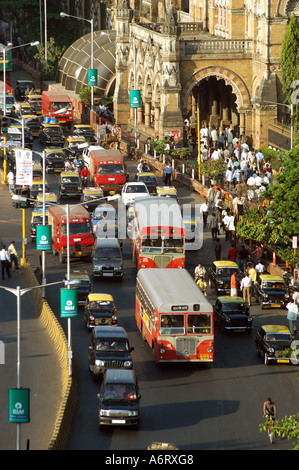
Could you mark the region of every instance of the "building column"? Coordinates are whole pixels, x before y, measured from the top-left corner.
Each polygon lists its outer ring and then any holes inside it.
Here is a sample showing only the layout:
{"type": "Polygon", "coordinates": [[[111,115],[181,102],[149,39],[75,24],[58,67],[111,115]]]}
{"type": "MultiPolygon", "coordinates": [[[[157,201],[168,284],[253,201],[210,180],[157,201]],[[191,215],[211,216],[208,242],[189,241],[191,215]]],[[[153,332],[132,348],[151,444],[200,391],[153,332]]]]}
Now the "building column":
{"type": "Polygon", "coordinates": [[[149,101],[145,101],[144,105],[145,109],[145,126],[150,127],[151,125],[151,102],[149,101]]]}

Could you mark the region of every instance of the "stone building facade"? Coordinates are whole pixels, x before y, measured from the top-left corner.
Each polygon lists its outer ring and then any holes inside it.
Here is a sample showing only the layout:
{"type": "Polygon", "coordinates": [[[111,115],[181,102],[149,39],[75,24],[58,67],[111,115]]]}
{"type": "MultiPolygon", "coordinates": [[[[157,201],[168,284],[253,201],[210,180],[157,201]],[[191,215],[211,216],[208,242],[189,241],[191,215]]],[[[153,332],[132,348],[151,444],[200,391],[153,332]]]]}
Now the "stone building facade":
{"type": "MultiPolygon", "coordinates": [[[[116,31],[115,55],[114,113],[118,124],[134,127],[136,120],[138,130],[149,136],[161,138],[174,132],[182,138],[184,129],[184,121],[187,117],[193,126],[200,124],[214,125],[220,130],[230,124],[238,135],[245,133],[255,148],[267,146],[269,142],[269,130],[280,133],[280,121],[288,122],[288,107],[276,105],[284,102],[280,69],[280,54],[283,35],[292,12],[299,16],[299,1],[291,0],[113,0],[100,2],[89,0],[89,4],[104,3],[107,7],[105,17],[111,19],[111,28],[116,31]],[[136,113],[130,106],[130,90],[135,88],[141,91],[141,104],[136,113]],[[253,104],[252,99],[262,100],[260,104],[253,104]]],[[[277,148],[290,148],[290,136],[286,131],[284,139],[278,138],[277,148]]]]}

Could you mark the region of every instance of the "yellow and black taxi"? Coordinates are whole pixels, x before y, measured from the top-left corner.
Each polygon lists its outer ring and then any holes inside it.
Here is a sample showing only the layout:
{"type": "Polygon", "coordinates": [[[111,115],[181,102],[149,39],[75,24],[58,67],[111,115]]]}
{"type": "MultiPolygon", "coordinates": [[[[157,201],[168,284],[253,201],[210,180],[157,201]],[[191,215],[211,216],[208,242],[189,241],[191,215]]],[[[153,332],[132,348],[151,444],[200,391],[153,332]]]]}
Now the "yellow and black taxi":
{"type": "Polygon", "coordinates": [[[34,205],[35,208],[42,208],[43,206],[43,199],[45,199],[45,208],[47,209],[52,205],[57,204],[57,197],[55,193],[51,192],[46,192],[45,194],[45,198],[43,198],[43,194],[41,194],[41,193],[37,195],[34,205]]]}
{"type": "Polygon", "coordinates": [[[156,189],[156,195],[159,197],[163,197],[172,198],[178,202],[177,190],[176,189],[174,186],[157,186],[156,189]]]}
{"type": "Polygon", "coordinates": [[[78,172],[63,171],[60,174],[58,185],[58,198],[69,197],[81,197],[82,191],[82,183],[78,172]]]}
{"type": "Polygon", "coordinates": [[[23,116],[25,121],[26,126],[28,129],[33,138],[36,137],[38,137],[41,125],[40,120],[36,115],[30,113],[29,115],[23,116]]]}
{"type": "Polygon", "coordinates": [[[19,102],[13,105],[12,117],[19,118],[24,117],[24,118],[28,115],[32,114],[32,112],[29,103],[26,101],[22,102],[19,102]]]}
{"type": "Polygon", "coordinates": [[[54,146],[55,147],[64,146],[65,142],[65,137],[59,124],[57,123],[42,123],[41,126],[39,133],[39,142],[43,145],[50,147],[54,146]]]}
{"type": "Polygon", "coordinates": [[[83,189],[80,201],[83,206],[88,212],[92,213],[99,204],[101,204],[101,199],[104,198],[104,193],[102,188],[98,187],[99,188],[91,187],[85,187],[83,189]]]}
{"type": "Polygon", "coordinates": [[[84,308],[84,319],[86,326],[88,330],[96,326],[105,325],[111,325],[109,326],[117,325],[117,309],[112,295],[104,293],[90,293],[87,297],[84,308]]]}
{"type": "Polygon", "coordinates": [[[42,195],[44,186],[45,184],[45,191],[48,192],[49,192],[49,186],[46,180],[45,183],[44,183],[43,179],[37,179],[32,181],[32,184],[29,189],[30,205],[31,207],[34,206],[36,200],[39,195],[42,195]]]}
{"type": "Polygon", "coordinates": [[[65,149],[66,157],[72,160],[76,157],[78,157],[81,163],[82,160],[83,162],[83,151],[88,145],[88,143],[83,136],[81,137],[75,136],[73,135],[66,138],[66,147],[65,149]]]}
{"type": "Polygon", "coordinates": [[[257,295],[262,309],[270,307],[286,308],[285,307],[289,300],[289,293],[284,281],[283,277],[278,275],[265,274],[261,274],[259,277],[257,286],[256,287],[257,295]]]}
{"type": "Polygon", "coordinates": [[[45,164],[46,172],[49,173],[53,173],[60,172],[65,170],[65,163],[66,159],[64,151],[62,148],[45,148],[44,150],[45,160],[45,164]]]}
{"type": "Polygon", "coordinates": [[[95,135],[95,132],[91,125],[83,124],[77,124],[73,126],[73,132],[74,136],[79,137],[84,137],[85,141],[90,143],[94,143],[98,142],[98,140],[95,135]]]}
{"type": "Polygon", "coordinates": [[[208,272],[208,284],[210,288],[215,288],[216,295],[220,294],[223,295],[230,295],[230,283],[232,274],[236,271],[237,279],[237,287],[239,292],[242,275],[237,264],[233,261],[219,260],[213,262],[208,272]]]}
{"type": "Polygon", "coordinates": [[[77,290],[77,294],[78,306],[85,306],[86,304],[87,299],[89,295],[92,291],[92,285],[89,274],[86,270],[76,269],[74,269],[70,274],[70,285],[74,284],[77,290]]]}
{"type": "Polygon", "coordinates": [[[152,195],[156,195],[157,181],[156,175],[152,172],[139,172],[141,173],[136,173],[135,177],[135,181],[142,182],[146,185],[151,196],[152,195]]]}
{"type": "Polygon", "coordinates": [[[43,177],[43,170],[41,165],[35,162],[33,163],[32,174],[33,180],[41,180],[43,177]]]}
{"type": "Polygon", "coordinates": [[[42,95],[38,93],[29,93],[26,98],[31,110],[32,115],[33,114],[40,115],[42,114],[42,95]]]}
{"type": "Polygon", "coordinates": [[[246,332],[250,333],[252,331],[253,321],[252,317],[250,315],[249,307],[247,303],[241,297],[237,296],[219,296],[216,300],[213,306],[214,322],[218,324],[222,332],[246,332]]]}
{"type": "MultiPolygon", "coordinates": [[[[31,231],[31,240],[34,241],[36,240],[36,230],[37,225],[43,225],[43,209],[41,208],[34,208],[31,215],[31,226],[30,224],[31,231]]],[[[45,223],[48,224],[48,214],[49,213],[45,212],[45,223]]]]}
{"type": "Polygon", "coordinates": [[[298,362],[295,356],[296,351],[292,351],[292,339],[290,331],[286,326],[278,324],[274,325],[263,325],[256,334],[255,341],[257,355],[263,359],[265,365],[274,364],[290,364],[293,360],[297,364],[298,362]]]}

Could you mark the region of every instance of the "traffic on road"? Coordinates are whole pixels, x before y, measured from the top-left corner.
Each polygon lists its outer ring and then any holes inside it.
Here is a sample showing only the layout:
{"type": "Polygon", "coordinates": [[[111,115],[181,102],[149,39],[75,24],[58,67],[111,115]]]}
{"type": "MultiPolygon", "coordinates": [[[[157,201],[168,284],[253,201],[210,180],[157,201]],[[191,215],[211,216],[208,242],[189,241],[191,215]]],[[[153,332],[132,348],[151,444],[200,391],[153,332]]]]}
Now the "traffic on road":
{"type": "MultiPolygon", "coordinates": [[[[26,95],[19,94],[15,108],[18,118],[25,121],[25,128],[33,144],[22,146],[22,130],[11,132],[13,121],[8,120],[6,143],[9,136],[18,135],[11,145],[1,146],[7,160],[7,171],[17,171],[16,148],[31,150],[35,171],[31,187],[12,186],[12,194],[23,199],[12,199],[12,211],[26,209],[27,257],[33,265],[36,246],[36,226],[44,222],[51,226],[51,251],[46,252],[46,279],[50,282],[65,274],[69,265],[71,277],[81,280],[80,314],[72,320],[72,336],[74,360],[74,373],[78,394],[78,403],[68,444],[69,450],[144,450],[154,442],[174,443],[181,450],[210,450],[223,449],[254,450],[271,448],[265,435],[259,433],[259,424],[263,421],[262,406],[266,396],[274,396],[281,417],[295,412],[298,387],[296,360],[289,352],[293,338],[288,328],[285,306],[289,299],[289,291],[282,278],[270,279],[259,275],[256,286],[250,285],[250,303],[243,295],[247,286],[243,286],[245,274],[237,262],[227,261],[231,244],[221,227],[217,234],[218,242],[213,238],[209,224],[213,212],[210,207],[207,226],[203,226],[200,209],[204,199],[172,180],[171,189],[175,197],[160,197],[169,190],[151,166],[146,167],[157,183],[148,190],[147,179],[137,180],[137,163],[121,152],[115,139],[99,141],[89,126],[80,127],[70,124],[70,112],[67,97],[56,97],[56,108],[50,120],[35,110],[40,129],[37,134],[23,113],[20,98],[26,100],[26,95]],[[183,215],[191,205],[196,215],[193,228],[188,231],[183,215]],[[237,277],[237,295],[231,295],[231,277],[234,272],[237,277]],[[205,268],[200,279],[195,279],[195,269],[199,263],[205,268]],[[216,261],[215,252],[216,243],[221,243],[221,256],[216,261]],[[196,230],[200,233],[200,243],[194,239],[196,230]],[[46,170],[46,182],[43,178],[43,165],[46,170]],[[285,347],[276,347],[283,340],[285,347]]],[[[67,321],[60,317],[59,295],[56,287],[47,287],[46,298],[66,332],[67,321]]],[[[288,449],[288,442],[281,440],[274,444],[280,449],[288,449]]],[[[50,97],[47,93],[48,117],[50,97]]],[[[237,252],[242,247],[236,242],[237,252]]]]}

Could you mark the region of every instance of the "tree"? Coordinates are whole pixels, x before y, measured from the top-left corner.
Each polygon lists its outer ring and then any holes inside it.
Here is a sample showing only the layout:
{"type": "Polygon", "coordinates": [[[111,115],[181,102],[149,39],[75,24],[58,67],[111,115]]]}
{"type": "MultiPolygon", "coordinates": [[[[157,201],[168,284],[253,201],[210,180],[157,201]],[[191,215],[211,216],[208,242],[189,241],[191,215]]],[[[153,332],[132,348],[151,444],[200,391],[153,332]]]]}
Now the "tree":
{"type": "Polygon", "coordinates": [[[295,255],[291,247],[292,237],[299,234],[299,140],[293,150],[285,154],[283,161],[283,170],[274,176],[273,183],[267,189],[263,196],[270,201],[265,214],[248,210],[237,227],[237,235],[249,239],[268,244],[274,247],[282,259],[286,261],[293,267],[298,265],[299,259],[298,254],[295,255]]]}
{"type": "MultiPolygon", "coordinates": [[[[283,90],[286,96],[287,104],[292,102],[291,96],[294,91],[293,85],[299,78],[299,25],[296,17],[293,12],[283,39],[281,55],[281,68],[283,80],[283,90]]],[[[294,126],[295,130],[299,130],[299,111],[298,106],[294,106],[294,126]]]]}
{"type": "Polygon", "coordinates": [[[37,54],[33,57],[38,60],[42,64],[41,79],[44,80],[54,80],[56,76],[57,68],[60,60],[65,50],[65,47],[62,47],[56,44],[54,38],[51,37],[47,43],[47,65],[45,59],[45,49],[44,45],[37,46],[38,50],[37,54]]]}

